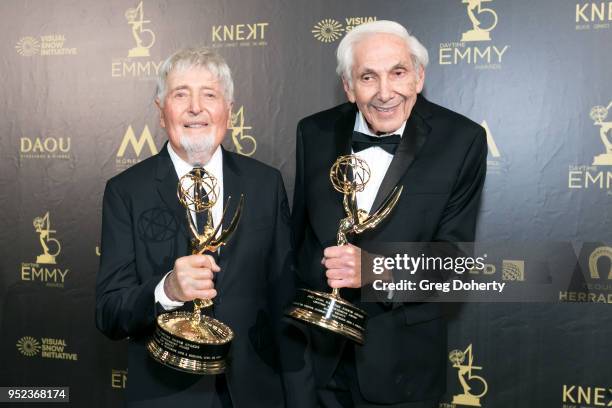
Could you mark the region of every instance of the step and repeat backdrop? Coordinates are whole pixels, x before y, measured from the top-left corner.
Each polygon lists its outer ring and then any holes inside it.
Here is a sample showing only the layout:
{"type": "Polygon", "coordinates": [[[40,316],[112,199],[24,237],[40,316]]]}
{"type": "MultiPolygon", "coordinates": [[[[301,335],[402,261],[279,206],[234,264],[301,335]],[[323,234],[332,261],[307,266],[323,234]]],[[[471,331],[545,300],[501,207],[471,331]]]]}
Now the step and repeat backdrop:
{"type": "MultiPolygon", "coordinates": [[[[293,186],[296,123],[300,118],[346,101],[335,72],[335,49],[345,33],[361,23],[385,19],[398,20],[420,39],[431,53],[424,94],[432,101],[466,115],[486,128],[489,148],[488,171],[479,222],[478,241],[572,241],[578,257],[589,265],[583,291],[559,292],[559,299],[569,303],[464,304],[453,307],[448,340],[448,391],[440,407],[465,406],[551,408],[612,406],[612,205],[612,1],[555,0],[404,0],[366,1],[235,0],[49,1],[0,2],[0,239],[0,386],[69,386],[73,404],[104,407],[118,405],[129,380],[126,358],[126,341],[112,342],[97,332],[94,323],[94,285],[98,266],[102,193],[107,179],[159,151],[165,141],[154,104],[155,76],[163,60],[179,47],[204,44],[217,49],[229,62],[236,84],[234,109],[225,147],[281,169],[291,197],[293,186]]],[[[482,273],[519,281],[528,271],[519,255],[510,255],[502,263],[488,264],[482,273]]]]}

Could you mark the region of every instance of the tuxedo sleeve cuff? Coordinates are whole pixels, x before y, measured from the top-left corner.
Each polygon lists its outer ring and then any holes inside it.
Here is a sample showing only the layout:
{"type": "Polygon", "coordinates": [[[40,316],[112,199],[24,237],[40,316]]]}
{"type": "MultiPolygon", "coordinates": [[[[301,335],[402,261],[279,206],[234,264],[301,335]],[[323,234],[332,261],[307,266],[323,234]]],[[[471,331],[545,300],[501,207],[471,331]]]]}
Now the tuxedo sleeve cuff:
{"type": "Polygon", "coordinates": [[[155,301],[161,305],[163,309],[167,311],[175,309],[184,305],[184,302],[174,301],[170,299],[166,294],[164,290],[164,284],[166,279],[168,275],[171,271],[167,273],[157,285],[154,291],[155,301]]]}

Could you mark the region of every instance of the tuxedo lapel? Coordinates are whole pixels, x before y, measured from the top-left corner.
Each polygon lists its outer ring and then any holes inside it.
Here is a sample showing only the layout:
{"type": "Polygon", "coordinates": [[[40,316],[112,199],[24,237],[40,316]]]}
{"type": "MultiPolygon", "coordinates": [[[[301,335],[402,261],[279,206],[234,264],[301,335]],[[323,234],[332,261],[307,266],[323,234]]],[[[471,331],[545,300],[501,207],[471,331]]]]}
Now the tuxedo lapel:
{"type": "MultiPolygon", "coordinates": [[[[240,197],[244,190],[242,187],[241,173],[232,155],[222,148],[223,159],[223,205],[228,207],[222,222],[222,228],[228,227],[237,209],[240,197]]],[[[230,265],[233,258],[232,254],[234,253],[239,242],[238,233],[240,230],[240,224],[245,220],[240,220],[238,226],[225,245],[220,248],[220,253],[219,264],[221,271],[216,277],[215,287],[222,288],[222,282],[227,282],[228,275],[231,271],[230,265]]],[[[244,197],[244,207],[248,205],[248,197],[244,197]]]]}
{"type": "Polygon", "coordinates": [[[379,188],[370,212],[372,213],[376,211],[407,171],[421,148],[424,144],[431,129],[424,119],[428,116],[427,101],[419,96],[407,122],[401,141],[379,188]]]}
{"type": "Polygon", "coordinates": [[[166,144],[157,155],[157,165],[155,171],[155,176],[158,194],[169,210],[175,216],[178,221],[179,229],[178,233],[182,235],[189,242],[191,238],[188,231],[185,208],[180,203],[177,194],[177,189],[179,180],[167,150],[166,144]]]}
{"type": "MultiPolygon", "coordinates": [[[[334,189],[329,178],[329,173],[332,166],[338,157],[351,154],[351,142],[357,109],[354,104],[344,104],[341,113],[333,128],[333,134],[327,135],[332,141],[332,148],[327,148],[323,145],[313,147],[316,151],[312,154],[320,157],[319,166],[311,179],[313,196],[312,205],[314,217],[313,223],[320,242],[323,247],[336,245],[336,235],[339,221],[346,216],[342,203],[343,195],[334,189]],[[333,237],[333,239],[324,239],[328,237],[333,237]]],[[[325,139],[320,142],[325,143],[325,139]]]]}

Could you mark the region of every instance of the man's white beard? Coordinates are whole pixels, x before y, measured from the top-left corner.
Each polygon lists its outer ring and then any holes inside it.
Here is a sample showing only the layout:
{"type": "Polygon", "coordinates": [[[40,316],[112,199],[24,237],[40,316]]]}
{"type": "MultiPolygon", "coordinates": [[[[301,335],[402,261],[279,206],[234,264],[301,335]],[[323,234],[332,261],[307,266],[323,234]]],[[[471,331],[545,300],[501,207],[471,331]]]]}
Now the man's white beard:
{"type": "Polygon", "coordinates": [[[181,146],[187,154],[188,162],[195,167],[196,164],[201,165],[205,165],[210,160],[216,149],[213,135],[195,136],[191,137],[186,135],[181,135],[180,142],[181,146]]]}

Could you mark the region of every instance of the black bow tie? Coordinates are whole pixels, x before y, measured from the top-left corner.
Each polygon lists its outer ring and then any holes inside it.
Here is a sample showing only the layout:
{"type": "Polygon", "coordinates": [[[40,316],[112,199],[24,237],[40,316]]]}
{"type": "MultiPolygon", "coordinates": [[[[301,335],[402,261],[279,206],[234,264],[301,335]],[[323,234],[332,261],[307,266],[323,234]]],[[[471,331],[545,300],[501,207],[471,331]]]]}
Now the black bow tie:
{"type": "Polygon", "coordinates": [[[386,136],[376,137],[370,136],[360,132],[354,131],[352,137],[352,148],[355,154],[356,153],[371,147],[379,147],[383,149],[387,152],[393,155],[395,152],[401,140],[401,135],[395,134],[386,136]]]}

